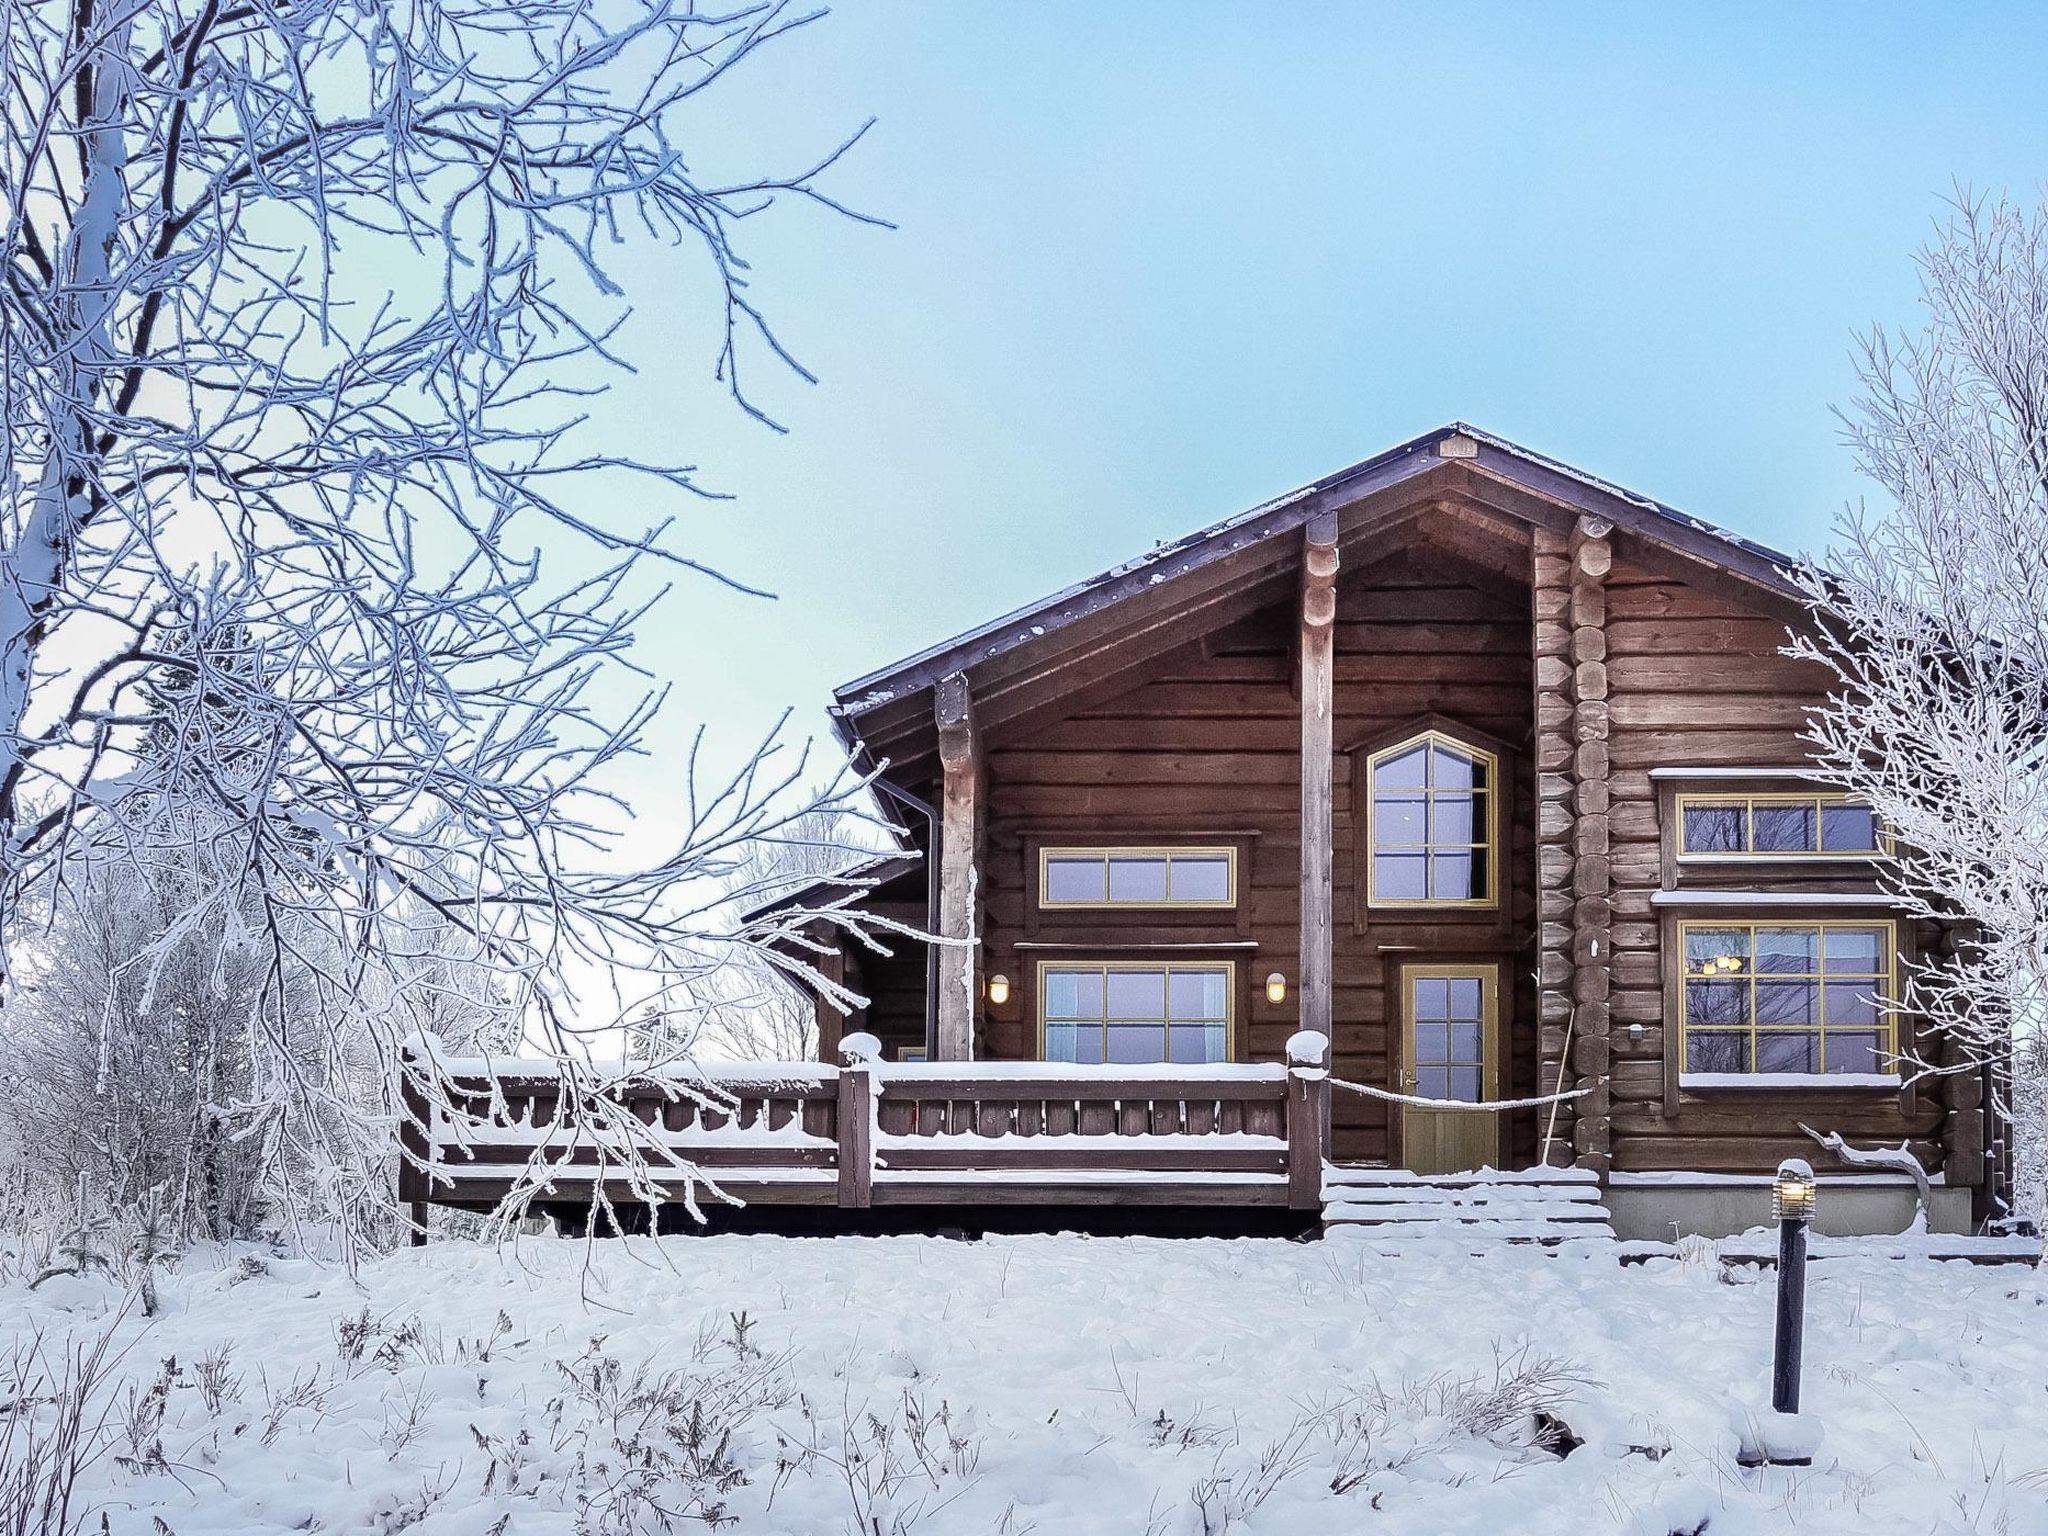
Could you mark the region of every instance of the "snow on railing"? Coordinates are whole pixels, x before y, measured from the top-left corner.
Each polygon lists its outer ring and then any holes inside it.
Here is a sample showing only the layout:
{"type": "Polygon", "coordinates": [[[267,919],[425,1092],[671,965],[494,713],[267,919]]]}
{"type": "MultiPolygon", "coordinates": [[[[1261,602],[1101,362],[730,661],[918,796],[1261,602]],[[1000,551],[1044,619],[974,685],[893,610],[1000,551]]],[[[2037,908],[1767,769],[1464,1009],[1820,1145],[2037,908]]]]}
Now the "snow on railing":
{"type": "Polygon", "coordinates": [[[1026,1180],[1035,1173],[1055,1184],[1093,1177],[1285,1182],[1289,1205],[1316,1207],[1328,1125],[1328,1041],[1306,1032],[1289,1041],[1289,1064],[884,1063],[875,1037],[856,1033],[842,1041],[842,1063],[679,1063],[650,1071],[621,1067],[602,1076],[606,1114],[590,1116],[563,1099],[560,1075],[549,1061],[447,1056],[432,1047],[410,1047],[400,1199],[472,1205],[499,1200],[521,1179],[587,1184],[637,1158],[656,1181],[700,1179],[728,1192],[753,1184],[813,1180],[842,1208],[866,1208],[891,1182],[1026,1180]],[[447,1084],[430,1109],[415,1083],[420,1068],[447,1084]]]}

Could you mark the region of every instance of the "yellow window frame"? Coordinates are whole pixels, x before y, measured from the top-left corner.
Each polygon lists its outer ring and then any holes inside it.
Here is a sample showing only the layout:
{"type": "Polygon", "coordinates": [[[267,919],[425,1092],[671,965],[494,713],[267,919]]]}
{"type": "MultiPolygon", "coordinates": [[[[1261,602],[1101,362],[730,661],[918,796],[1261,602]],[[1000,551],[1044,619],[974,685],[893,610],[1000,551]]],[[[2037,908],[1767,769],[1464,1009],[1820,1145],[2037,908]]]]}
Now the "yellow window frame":
{"type": "Polygon", "coordinates": [[[1213,845],[1077,845],[1040,847],[1038,863],[1038,903],[1041,910],[1232,910],[1239,904],[1239,850],[1234,844],[1213,845]],[[1109,865],[1117,859],[1164,859],[1168,892],[1172,889],[1172,867],[1175,859],[1225,860],[1227,891],[1223,898],[1175,899],[1170,895],[1162,900],[1118,900],[1109,896],[1109,865]],[[1049,896],[1049,870],[1055,860],[1099,860],[1104,867],[1104,899],[1055,900],[1049,896]]]}
{"type": "Polygon", "coordinates": [[[1674,797],[1674,845],[1677,857],[1688,862],[1815,861],[1869,860],[1889,853],[1889,840],[1881,824],[1876,828],[1876,849],[1831,850],[1825,847],[1824,812],[1828,807],[1859,806],[1866,803],[1848,792],[1744,791],[1740,792],[1681,792],[1674,797]],[[1755,810],[1760,806],[1798,805],[1813,808],[1816,846],[1812,851],[1759,850],[1755,847],[1754,826],[1755,810]],[[1745,849],[1735,851],[1693,850],[1687,846],[1686,813],[1691,807],[1742,806],[1745,849]]]}
{"type": "MultiPolygon", "coordinates": [[[[1107,977],[1114,972],[1163,972],[1164,994],[1170,1007],[1172,977],[1177,973],[1221,974],[1224,979],[1224,1017],[1225,1063],[1240,1060],[1237,1019],[1237,967],[1235,961],[1096,960],[1064,959],[1039,961],[1036,968],[1036,1054],[1039,1061],[1047,1060],[1047,977],[1056,974],[1090,974],[1103,976],[1105,997],[1103,1027],[1112,1022],[1107,1009],[1107,977]]],[[[1169,1018],[1159,1020],[1163,1047],[1168,1043],[1169,1018]]]]}
{"type": "MultiPolygon", "coordinates": [[[[1503,792],[1499,755],[1439,730],[1430,728],[1370,753],[1365,768],[1365,805],[1356,812],[1365,817],[1367,903],[1369,907],[1401,909],[1479,910],[1498,908],[1499,901],[1501,796],[1503,792]],[[1484,839],[1466,844],[1453,843],[1383,844],[1377,831],[1378,775],[1382,761],[1410,752],[1419,745],[1442,748],[1484,769],[1484,839]],[[1486,877],[1484,895],[1468,898],[1382,897],[1378,889],[1378,859],[1381,852],[1420,852],[1426,855],[1462,848],[1485,853],[1486,877]]],[[[1440,793],[1455,794],[1425,786],[1420,793],[1431,802],[1440,793]]]]}
{"type": "MultiPolygon", "coordinates": [[[[1707,1024],[1699,1026],[1706,1033],[1744,1032],[1749,1038],[1753,1065],[1759,1038],[1774,1034],[1819,1034],[1820,1074],[1824,1077],[1827,1058],[1826,981],[1875,981],[1880,992],[1877,1024],[1838,1027],[1837,1033],[1878,1033],[1880,1055],[1893,1061],[1892,1074],[1898,1073],[1898,979],[1899,957],[1897,921],[1889,918],[1812,919],[1733,916],[1681,920],[1676,927],[1678,995],[1673,1001],[1679,1023],[1678,1059],[1681,1076],[1689,1071],[1689,1036],[1693,1028],[1686,995],[1687,982],[1709,978],[1693,975],[1687,968],[1689,934],[1695,931],[1737,931],[1745,933],[1751,958],[1739,977],[1748,983],[1747,1023],[1739,1026],[1707,1024]],[[1813,1025],[1758,1025],[1756,1017],[1756,984],[1760,979],[1815,982],[1818,1015],[1813,1025]],[[1758,930],[1813,930],[1819,969],[1813,972],[1758,972],[1755,967],[1756,935],[1758,930]],[[1876,931],[1882,933],[1883,962],[1875,973],[1827,973],[1825,953],[1828,932],[1845,930],[1876,931]]],[[[1752,1064],[1749,1075],[1759,1075],[1752,1064]]]]}

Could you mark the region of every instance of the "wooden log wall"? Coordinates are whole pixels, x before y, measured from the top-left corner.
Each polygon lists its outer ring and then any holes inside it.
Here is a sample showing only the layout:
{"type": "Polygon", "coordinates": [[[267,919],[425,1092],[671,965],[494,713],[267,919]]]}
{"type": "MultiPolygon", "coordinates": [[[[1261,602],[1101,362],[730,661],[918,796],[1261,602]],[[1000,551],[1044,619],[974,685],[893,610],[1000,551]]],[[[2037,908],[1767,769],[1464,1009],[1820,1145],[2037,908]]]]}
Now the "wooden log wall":
{"type": "MultiPolygon", "coordinates": [[[[1922,1083],[1909,1097],[1887,1092],[1685,1091],[1674,1115],[1664,1108],[1665,1052],[1681,1049],[1677,1019],[1667,1020],[1664,938],[1675,920],[1651,904],[1664,874],[1663,821],[1651,769],[1659,767],[1786,765],[1806,758],[1801,732],[1805,705],[1827,691],[1820,670],[1779,654],[1796,611],[1772,612],[1749,591],[1706,572],[1678,575],[1668,558],[1624,542],[1607,581],[1607,638],[1611,728],[1611,866],[1614,882],[1612,1026],[1612,1166],[1617,1170],[1769,1171],[1782,1157],[1816,1155],[1798,1122],[1840,1131],[1854,1141],[1907,1141],[1933,1171],[1945,1169],[1943,1137],[1949,1095],[1969,1091],[1952,1083],[1922,1083]]],[[[1746,888],[1872,888],[1867,875],[1832,876],[1809,867],[1753,864],[1684,876],[1687,885],[1709,881],[1746,888]]],[[[1907,943],[1939,942],[1939,932],[1923,928],[1901,934],[1907,943]]]]}
{"type": "MultiPolygon", "coordinates": [[[[981,1047],[991,1059],[1029,1059],[1037,1054],[1036,966],[1041,959],[1161,956],[1145,944],[1216,946],[1163,952],[1163,958],[1228,960],[1236,965],[1240,1055],[1279,1062],[1287,1036],[1300,1027],[1301,702],[1297,694],[1298,601],[1291,596],[1160,661],[1123,691],[1015,732],[990,731],[986,743],[991,815],[985,970],[1012,979],[1010,1002],[985,1008],[981,1047]],[[1035,913],[1035,841],[1085,843],[1228,842],[1241,848],[1241,913],[1089,912],[1035,913]],[[1267,1002],[1262,980],[1276,970],[1290,983],[1284,1004],[1267,1002]]],[[[1332,627],[1333,737],[1338,750],[1433,713],[1515,745],[1527,741],[1532,712],[1529,607],[1523,583],[1488,577],[1421,544],[1372,561],[1346,548],[1332,627]]],[[[1509,919],[1366,921],[1359,895],[1363,874],[1349,760],[1340,756],[1331,784],[1334,945],[1331,1031],[1337,1076],[1378,1085],[1389,1083],[1390,978],[1400,956],[1498,958],[1511,1007],[1511,1045],[1502,1080],[1517,1094],[1534,1091],[1533,984],[1528,943],[1534,914],[1532,800],[1525,752],[1521,781],[1509,788],[1502,821],[1508,847],[1502,893],[1509,919]]],[[[1341,1093],[1332,1108],[1335,1155],[1349,1161],[1397,1157],[1384,1104],[1341,1093]]],[[[1534,1116],[1514,1124],[1511,1156],[1533,1157],[1534,1116]]]]}

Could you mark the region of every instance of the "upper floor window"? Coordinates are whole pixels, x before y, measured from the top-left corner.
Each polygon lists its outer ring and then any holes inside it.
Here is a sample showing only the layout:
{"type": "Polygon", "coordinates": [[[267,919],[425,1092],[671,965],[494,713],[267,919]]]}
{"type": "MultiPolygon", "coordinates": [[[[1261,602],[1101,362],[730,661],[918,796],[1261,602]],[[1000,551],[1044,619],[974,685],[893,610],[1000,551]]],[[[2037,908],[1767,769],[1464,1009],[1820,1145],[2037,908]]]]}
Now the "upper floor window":
{"type": "Polygon", "coordinates": [[[1868,857],[1880,851],[1881,834],[1872,808],[1845,795],[1823,793],[1685,794],[1677,796],[1677,851],[1680,858],[1827,858],[1868,857]]]}
{"type": "Polygon", "coordinates": [[[1370,837],[1368,903],[1375,906],[1492,907],[1498,900],[1499,758],[1432,729],[1374,753],[1367,762],[1370,837]]]}
{"type": "Polygon", "coordinates": [[[1237,849],[1228,846],[1188,848],[1097,848],[1047,847],[1040,851],[1040,906],[1047,908],[1140,907],[1171,908],[1230,908],[1237,903],[1237,849]]]}
{"type": "Polygon", "coordinates": [[[1231,1059],[1232,998],[1235,967],[1232,963],[1162,964],[1147,962],[1042,962],[1039,971],[1041,1054],[1045,1060],[1084,1063],[1221,1062],[1231,1059]]]}
{"type": "Polygon", "coordinates": [[[1688,1074],[1888,1074],[1895,1071],[1894,1021],[1888,1001],[1894,994],[1894,928],[1890,922],[1715,921],[1681,922],[1679,929],[1683,960],[1683,1071],[1688,1074]]]}

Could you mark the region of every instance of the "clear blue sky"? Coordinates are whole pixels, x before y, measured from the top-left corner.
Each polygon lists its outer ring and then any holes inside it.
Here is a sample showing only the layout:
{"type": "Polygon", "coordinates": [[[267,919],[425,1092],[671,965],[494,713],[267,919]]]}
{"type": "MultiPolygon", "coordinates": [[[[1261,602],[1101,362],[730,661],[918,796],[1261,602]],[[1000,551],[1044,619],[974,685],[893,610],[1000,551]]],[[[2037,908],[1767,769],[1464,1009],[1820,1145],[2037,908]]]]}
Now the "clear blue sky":
{"type": "MultiPolygon", "coordinates": [[[[763,58],[720,95],[700,151],[715,162],[791,167],[872,113],[880,122],[831,185],[901,227],[888,234],[801,212],[759,219],[742,232],[764,306],[822,382],[813,389],[757,370],[765,400],[793,430],[777,438],[718,405],[696,266],[640,249],[625,264],[639,311],[624,341],[643,373],[596,408],[601,431],[687,455],[738,501],[703,512],[684,537],[690,549],[782,594],[772,605],[685,585],[646,633],[641,661],[677,685],[669,731],[702,719],[729,742],[790,704],[816,730],[830,686],[1174,536],[1458,416],[1781,547],[1816,548],[1857,484],[1829,409],[1850,396],[1849,343],[1869,323],[1912,318],[1911,256],[1954,180],[2031,196],[2048,172],[2048,13],[1971,7],[1249,6],[1242,4],[845,4],[763,58]]],[[[673,773],[649,764],[647,794],[673,773]]]]}

